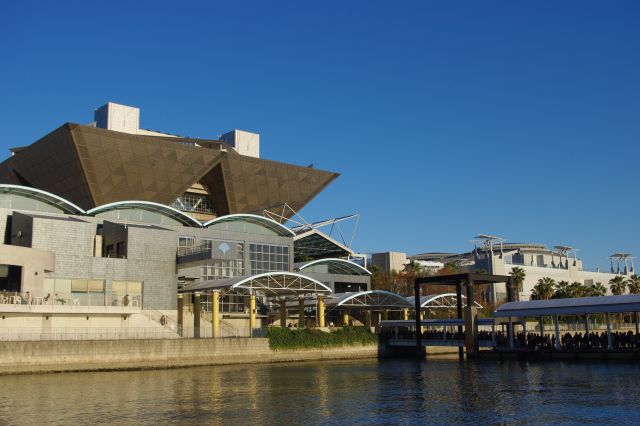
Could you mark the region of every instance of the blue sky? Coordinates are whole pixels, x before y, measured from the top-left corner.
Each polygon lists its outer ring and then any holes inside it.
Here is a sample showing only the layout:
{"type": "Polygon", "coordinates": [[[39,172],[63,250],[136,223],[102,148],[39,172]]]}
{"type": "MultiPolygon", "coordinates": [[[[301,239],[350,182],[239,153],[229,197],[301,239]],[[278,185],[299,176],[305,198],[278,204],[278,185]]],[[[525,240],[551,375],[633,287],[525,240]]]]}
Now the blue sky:
{"type": "Polygon", "coordinates": [[[587,267],[608,266],[607,257],[613,250],[640,253],[640,166],[640,3],[632,1],[477,2],[305,1],[277,2],[53,2],[3,1],[0,8],[0,149],[29,144],[65,122],[91,122],[93,109],[109,100],[140,107],[142,127],[197,137],[214,137],[235,127],[261,133],[262,157],[341,172],[341,177],[301,212],[308,221],[357,212],[362,214],[353,248],[363,251],[455,251],[471,249],[470,239],[478,233],[496,234],[516,243],[522,241],[578,246],[587,267]]]}

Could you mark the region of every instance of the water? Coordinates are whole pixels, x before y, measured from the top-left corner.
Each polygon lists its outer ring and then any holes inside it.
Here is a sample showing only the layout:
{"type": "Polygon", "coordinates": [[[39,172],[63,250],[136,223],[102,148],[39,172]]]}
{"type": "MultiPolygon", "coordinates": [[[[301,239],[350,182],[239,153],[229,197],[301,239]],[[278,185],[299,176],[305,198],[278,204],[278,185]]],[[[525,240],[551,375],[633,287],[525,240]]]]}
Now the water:
{"type": "Polygon", "coordinates": [[[639,363],[551,363],[483,362],[461,363],[451,360],[420,362],[409,360],[357,361],[193,368],[149,371],[47,374],[0,377],[0,424],[30,425],[37,424],[134,424],[138,425],[195,424],[255,425],[408,424],[640,424],[640,394],[638,387],[639,363]]]}

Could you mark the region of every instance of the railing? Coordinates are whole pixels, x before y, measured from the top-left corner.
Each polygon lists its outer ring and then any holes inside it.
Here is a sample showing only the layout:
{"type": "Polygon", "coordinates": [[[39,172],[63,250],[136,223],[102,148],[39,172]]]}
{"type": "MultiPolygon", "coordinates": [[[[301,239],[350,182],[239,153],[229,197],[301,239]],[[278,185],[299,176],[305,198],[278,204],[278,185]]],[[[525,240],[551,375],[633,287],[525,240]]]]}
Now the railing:
{"type": "Polygon", "coordinates": [[[177,253],[177,263],[180,264],[204,260],[211,259],[212,255],[212,248],[204,246],[198,246],[200,247],[188,248],[181,248],[182,252],[177,253]]]}
{"type": "Polygon", "coordinates": [[[62,341],[75,340],[127,340],[158,339],[172,339],[179,338],[178,334],[174,331],[169,329],[157,327],[151,328],[59,328],[47,330],[39,329],[21,328],[0,330],[0,341],[47,341],[58,340],[62,341]]]}

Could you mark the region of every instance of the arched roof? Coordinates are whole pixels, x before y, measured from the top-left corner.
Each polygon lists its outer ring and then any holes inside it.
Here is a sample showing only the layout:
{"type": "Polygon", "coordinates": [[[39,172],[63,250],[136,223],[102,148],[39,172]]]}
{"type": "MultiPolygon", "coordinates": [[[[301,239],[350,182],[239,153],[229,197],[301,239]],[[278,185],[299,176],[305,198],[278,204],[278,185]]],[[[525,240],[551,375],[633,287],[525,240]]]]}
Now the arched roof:
{"type": "Polygon", "coordinates": [[[242,289],[252,291],[261,291],[267,294],[274,295],[318,293],[328,294],[333,291],[324,284],[312,278],[296,273],[280,271],[259,274],[251,276],[244,276],[229,278],[221,280],[213,280],[196,282],[188,286],[183,287],[180,292],[188,292],[210,290],[231,290],[242,289]]]}
{"type": "Polygon", "coordinates": [[[367,291],[355,292],[337,294],[332,298],[326,300],[326,305],[333,308],[344,307],[356,308],[368,310],[402,308],[411,308],[412,304],[404,297],[395,293],[382,290],[371,290],[367,291]]]}
{"type": "Polygon", "coordinates": [[[85,211],[81,208],[73,203],[61,197],[43,190],[25,186],[8,184],[0,184],[0,193],[13,194],[19,195],[28,198],[45,203],[57,208],[61,209],[64,213],[78,215],[84,215],[85,211]]]}
{"type": "Polygon", "coordinates": [[[239,213],[240,214],[232,214],[218,217],[208,221],[203,224],[204,227],[208,227],[217,224],[238,221],[243,221],[263,226],[281,236],[292,237],[296,236],[290,229],[279,223],[271,219],[259,215],[239,213]]]}
{"type": "Polygon", "coordinates": [[[296,264],[295,267],[299,272],[307,268],[318,265],[326,265],[337,272],[328,272],[333,273],[347,275],[354,275],[367,276],[371,275],[371,272],[359,265],[349,260],[337,258],[329,258],[325,259],[322,259],[296,264]]]}
{"type": "MultiPolygon", "coordinates": [[[[457,300],[456,293],[444,293],[440,294],[435,294],[422,296],[420,299],[420,304],[421,308],[435,308],[437,309],[442,308],[449,309],[453,309],[457,307],[457,300]]],[[[414,307],[414,297],[413,296],[406,298],[414,307]]],[[[462,295],[462,305],[466,307],[466,296],[462,295]]],[[[478,302],[474,302],[475,306],[479,308],[484,308],[478,302]]]]}
{"type": "Polygon", "coordinates": [[[140,209],[160,214],[168,217],[186,226],[201,227],[201,223],[187,214],[170,206],[148,201],[135,201],[120,201],[98,206],[87,211],[86,214],[94,216],[97,214],[116,210],[127,209],[140,209]]]}

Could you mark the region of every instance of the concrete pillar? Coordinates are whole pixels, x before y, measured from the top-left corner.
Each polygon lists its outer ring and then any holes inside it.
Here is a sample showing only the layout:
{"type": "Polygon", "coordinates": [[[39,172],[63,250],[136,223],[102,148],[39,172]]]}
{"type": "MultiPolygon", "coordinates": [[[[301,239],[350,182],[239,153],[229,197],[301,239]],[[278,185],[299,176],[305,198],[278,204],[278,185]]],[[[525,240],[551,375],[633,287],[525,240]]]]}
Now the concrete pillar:
{"type": "Polygon", "coordinates": [[[371,311],[367,310],[366,312],[365,310],[365,327],[369,330],[371,329],[372,323],[372,315],[371,311]]]}
{"type": "Polygon", "coordinates": [[[559,319],[557,315],[556,315],[552,318],[554,318],[555,336],[555,346],[556,350],[560,350],[561,349],[561,345],[559,327],[559,319]]]}
{"type": "Polygon", "coordinates": [[[195,292],[193,296],[194,302],[194,306],[193,310],[194,316],[194,338],[200,338],[200,326],[201,300],[201,296],[200,292],[195,292]]]}
{"type": "MultiPolygon", "coordinates": [[[[457,280],[456,287],[456,311],[458,320],[463,320],[462,292],[462,282],[457,280]]],[[[459,359],[464,359],[464,350],[461,346],[459,349],[459,359]]],[[[458,325],[458,332],[461,333],[464,331],[462,325],[458,325]]]]}
{"type": "Polygon", "coordinates": [[[345,309],[342,313],[342,322],[344,326],[348,326],[349,324],[349,311],[345,309]]]}
{"type": "Polygon", "coordinates": [[[183,318],[184,302],[184,297],[181,293],[177,297],[177,315],[178,329],[178,333],[181,337],[183,334],[183,324],[184,316],[183,318]]]}
{"type": "Polygon", "coordinates": [[[287,327],[287,313],[286,298],[285,300],[284,298],[280,300],[280,319],[281,327],[287,327]]]}
{"type": "Polygon", "coordinates": [[[255,294],[250,294],[249,313],[250,336],[252,336],[253,329],[256,327],[256,301],[255,294]]]}
{"type": "Polygon", "coordinates": [[[609,313],[608,312],[605,314],[607,325],[607,349],[609,350],[613,349],[612,340],[611,329],[611,325],[609,313]]]}
{"type": "Polygon", "coordinates": [[[496,339],[496,332],[495,323],[491,325],[492,333],[492,343],[494,350],[497,346],[496,339]]]}
{"type": "Polygon", "coordinates": [[[318,297],[317,314],[317,318],[318,326],[321,327],[325,327],[325,305],[324,298],[322,297],[318,297]]]}
{"type": "Polygon", "coordinates": [[[408,308],[403,308],[403,320],[405,320],[405,321],[409,319],[408,310],[408,308]]]}
{"type": "Polygon", "coordinates": [[[467,313],[465,321],[465,348],[467,353],[467,357],[472,357],[476,356],[479,350],[479,344],[476,324],[477,316],[477,309],[474,303],[474,284],[472,280],[467,281],[467,305],[466,309],[467,313]]]}
{"type": "Polygon", "coordinates": [[[212,335],[214,339],[220,337],[220,326],[219,303],[219,299],[220,291],[213,291],[212,294],[212,335]]]}
{"type": "Polygon", "coordinates": [[[299,298],[298,315],[298,328],[303,328],[305,324],[305,301],[303,297],[299,298]]]}
{"type": "Polygon", "coordinates": [[[512,317],[509,317],[508,330],[508,336],[509,344],[509,348],[514,348],[514,341],[513,324],[512,317]]]}

